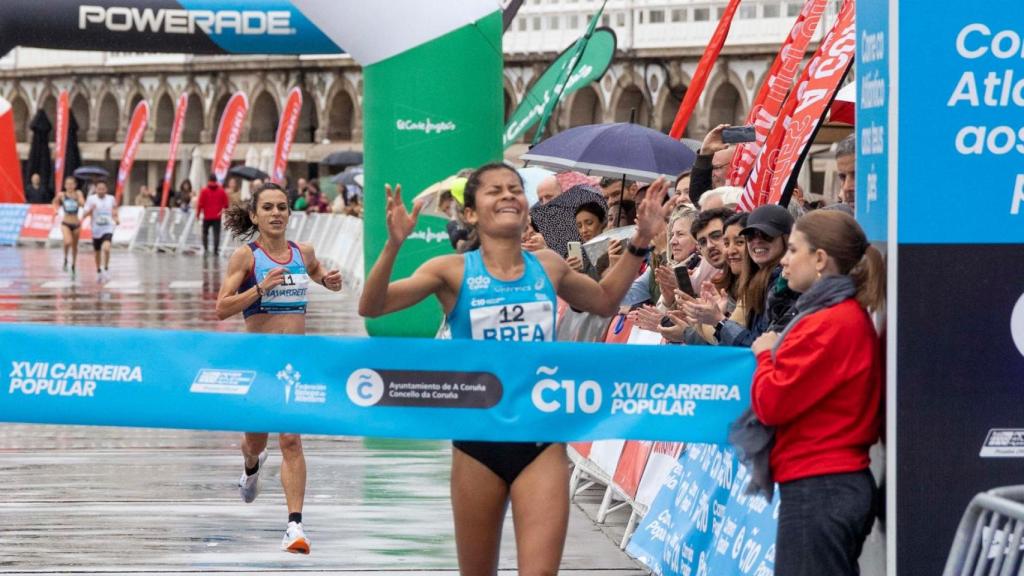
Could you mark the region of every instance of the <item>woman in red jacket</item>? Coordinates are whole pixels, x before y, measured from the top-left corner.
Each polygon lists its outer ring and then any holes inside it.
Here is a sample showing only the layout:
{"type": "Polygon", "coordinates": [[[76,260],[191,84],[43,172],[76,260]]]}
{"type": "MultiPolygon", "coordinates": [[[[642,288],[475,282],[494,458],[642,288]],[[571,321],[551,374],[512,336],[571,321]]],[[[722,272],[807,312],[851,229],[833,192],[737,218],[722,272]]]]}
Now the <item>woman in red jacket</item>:
{"type": "Polygon", "coordinates": [[[781,265],[791,288],[803,294],[796,303],[797,316],[780,335],[771,331],[758,338],[751,347],[758,359],[751,392],[753,409],[762,424],[775,427],[775,442],[769,454],[773,479],[780,484],[781,498],[778,527],[775,575],[856,575],[862,545],[873,523],[877,490],[869,468],[869,450],[881,434],[882,364],[877,335],[868,311],[878,309],[884,295],[884,265],[880,253],[870,245],[855,219],[838,211],[815,211],[801,218],[796,223],[781,265]]]}

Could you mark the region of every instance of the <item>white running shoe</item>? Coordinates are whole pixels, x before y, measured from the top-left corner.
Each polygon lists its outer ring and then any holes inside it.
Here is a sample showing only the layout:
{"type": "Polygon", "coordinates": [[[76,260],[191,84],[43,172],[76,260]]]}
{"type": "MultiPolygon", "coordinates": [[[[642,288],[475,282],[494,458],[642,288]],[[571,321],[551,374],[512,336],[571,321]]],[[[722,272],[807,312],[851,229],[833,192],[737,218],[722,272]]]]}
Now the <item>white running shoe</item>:
{"type": "Polygon", "coordinates": [[[289,522],[284,536],[282,542],[282,550],[291,553],[310,554],[310,543],[304,533],[302,523],[289,522]]]}
{"type": "Polygon", "coordinates": [[[249,503],[253,502],[258,495],[260,486],[259,479],[261,473],[268,455],[265,449],[258,457],[258,467],[256,472],[251,476],[246,474],[244,469],[238,484],[241,496],[244,502],[249,503]]]}

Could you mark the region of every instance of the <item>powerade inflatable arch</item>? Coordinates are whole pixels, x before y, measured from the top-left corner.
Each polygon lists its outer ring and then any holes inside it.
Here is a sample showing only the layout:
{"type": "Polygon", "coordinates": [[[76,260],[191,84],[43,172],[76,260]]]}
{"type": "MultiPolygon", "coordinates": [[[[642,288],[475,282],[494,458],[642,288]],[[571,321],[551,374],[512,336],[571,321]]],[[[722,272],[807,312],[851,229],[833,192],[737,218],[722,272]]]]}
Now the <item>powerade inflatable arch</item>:
{"type": "MultiPolygon", "coordinates": [[[[400,182],[407,191],[420,190],[460,169],[501,159],[503,110],[501,33],[503,4],[497,0],[389,0],[340,3],[328,0],[140,0],[136,1],[6,0],[0,3],[0,54],[16,46],[82,50],[166,52],[200,54],[349,54],[364,67],[364,132],[366,193],[364,247],[366,266],[371,266],[386,239],[383,184],[400,182]]],[[[406,277],[425,260],[450,250],[444,239],[445,221],[424,215],[395,265],[395,277],[406,277]]],[[[409,310],[366,322],[370,335],[433,336],[442,315],[438,303],[429,300],[409,310]]]]}

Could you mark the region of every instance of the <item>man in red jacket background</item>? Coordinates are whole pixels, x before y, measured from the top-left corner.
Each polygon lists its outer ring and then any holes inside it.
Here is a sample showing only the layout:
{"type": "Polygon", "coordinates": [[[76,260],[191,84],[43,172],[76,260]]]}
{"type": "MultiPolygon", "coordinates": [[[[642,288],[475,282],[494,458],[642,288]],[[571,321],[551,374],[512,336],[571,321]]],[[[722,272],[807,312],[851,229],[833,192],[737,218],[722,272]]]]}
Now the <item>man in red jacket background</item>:
{"type": "Polygon", "coordinates": [[[229,199],[227,193],[217,180],[215,175],[211,175],[206,186],[200,192],[197,204],[197,219],[202,219],[202,241],[204,253],[210,253],[207,242],[208,230],[213,229],[213,254],[218,256],[219,250],[222,212],[229,207],[229,199]]]}

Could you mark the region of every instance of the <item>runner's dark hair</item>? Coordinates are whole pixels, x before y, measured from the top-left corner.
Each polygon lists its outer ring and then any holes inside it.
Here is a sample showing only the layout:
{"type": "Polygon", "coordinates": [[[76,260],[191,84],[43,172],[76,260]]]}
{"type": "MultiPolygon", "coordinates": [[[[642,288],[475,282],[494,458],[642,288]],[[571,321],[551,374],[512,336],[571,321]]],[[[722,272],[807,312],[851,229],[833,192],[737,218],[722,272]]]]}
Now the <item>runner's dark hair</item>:
{"type": "Polygon", "coordinates": [[[523,186],[523,181],[521,176],[517,170],[506,164],[497,162],[482,165],[472,172],[468,178],[464,191],[464,208],[475,209],[475,195],[477,190],[480,186],[482,177],[485,173],[500,169],[507,170],[516,175],[521,187],[523,186]]]}
{"type": "MultiPolygon", "coordinates": [[[[227,231],[236,238],[244,240],[250,239],[259,231],[253,217],[257,211],[260,196],[265,192],[275,190],[287,194],[281,186],[272,182],[266,182],[263,187],[254,191],[248,203],[238,202],[229,207],[224,214],[224,225],[227,231]]],[[[287,211],[291,212],[290,205],[287,211]]]]}

